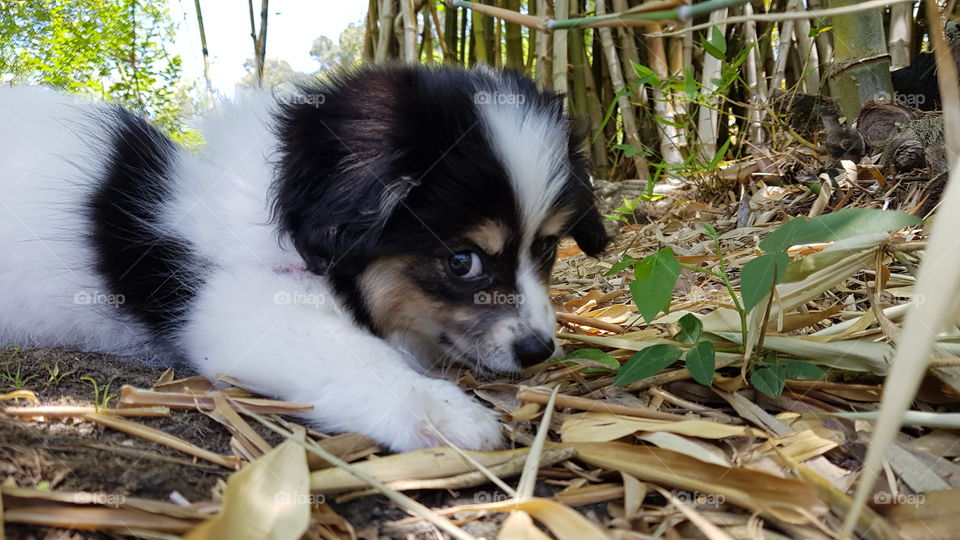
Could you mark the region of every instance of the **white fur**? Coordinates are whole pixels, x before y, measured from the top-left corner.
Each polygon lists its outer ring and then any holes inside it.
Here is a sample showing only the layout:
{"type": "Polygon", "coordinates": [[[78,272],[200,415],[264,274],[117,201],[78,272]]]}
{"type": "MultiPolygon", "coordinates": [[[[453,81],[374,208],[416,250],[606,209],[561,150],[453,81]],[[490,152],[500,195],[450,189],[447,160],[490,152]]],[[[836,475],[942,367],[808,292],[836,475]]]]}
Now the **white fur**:
{"type": "MultiPolygon", "coordinates": [[[[568,174],[568,142],[566,128],[559,119],[545,115],[523,99],[523,95],[508,84],[502,84],[497,92],[485,95],[483,100],[477,100],[477,108],[494,150],[505,168],[521,210],[520,251],[517,286],[523,302],[520,308],[520,319],[543,335],[552,335],[555,325],[555,316],[547,295],[545,285],[536,276],[535,264],[530,255],[530,246],[538,235],[557,233],[541,231],[552,216],[548,214],[566,184],[568,174]]],[[[489,70],[489,76],[499,77],[495,71],[489,70]]]]}
{"type": "MultiPolygon", "coordinates": [[[[240,108],[229,107],[205,125],[206,146],[199,155],[178,152],[175,194],[159,227],[189,239],[202,257],[213,262],[178,338],[180,348],[207,377],[227,373],[264,393],[315,405],[308,417],[329,430],[359,430],[395,450],[403,451],[438,444],[432,424],[456,445],[485,450],[501,445],[500,427],[492,412],[475,402],[449,381],[429,378],[413,369],[416,361],[401,350],[357,327],[338,305],[327,281],[314,275],[277,273],[277,267],[303,264],[287,242],[279,242],[269,216],[268,191],[272,173],[270,167],[276,143],[269,130],[269,100],[262,99],[240,108]]],[[[106,149],[90,135],[99,129],[90,117],[104,116],[102,107],[37,89],[5,88],[0,89],[0,218],[0,343],[30,346],[67,346],[112,353],[150,355],[149,332],[112,305],[82,303],[82,293],[110,294],[94,270],[84,203],[102,170],[106,149]]]]}

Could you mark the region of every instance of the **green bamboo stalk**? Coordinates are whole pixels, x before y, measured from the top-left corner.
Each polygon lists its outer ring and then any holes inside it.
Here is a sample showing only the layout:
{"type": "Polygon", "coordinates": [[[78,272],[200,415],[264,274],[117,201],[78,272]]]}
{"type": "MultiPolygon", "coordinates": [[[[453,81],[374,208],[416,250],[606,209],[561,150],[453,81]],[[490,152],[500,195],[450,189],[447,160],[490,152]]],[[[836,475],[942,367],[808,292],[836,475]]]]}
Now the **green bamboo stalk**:
{"type": "MultiPolygon", "coordinates": [[[[882,96],[893,96],[893,88],[889,71],[890,61],[887,51],[883,23],[883,14],[878,9],[833,17],[834,47],[834,65],[830,77],[832,95],[836,97],[848,121],[857,118],[862,102],[882,96]]],[[[857,0],[831,0],[829,6],[833,8],[858,4],[857,0]]]]}
{"type": "Polygon", "coordinates": [[[458,44],[457,39],[458,31],[457,16],[458,8],[450,5],[444,5],[444,38],[446,45],[444,59],[446,63],[456,64],[458,59],[457,56],[458,44]]]}
{"type": "Polygon", "coordinates": [[[474,40],[474,55],[477,62],[481,62],[487,64],[492,64],[490,57],[490,50],[488,47],[488,38],[487,27],[484,19],[488,19],[478,11],[474,10],[471,13],[471,28],[474,40]]]}
{"type": "MultiPolygon", "coordinates": [[[[560,20],[551,20],[547,22],[547,27],[551,30],[580,27],[615,26],[623,26],[632,23],[637,24],[644,21],[648,21],[652,23],[669,20],[684,21],[708,14],[713,11],[729,7],[738,6],[750,0],[709,0],[698,4],[684,5],[670,9],[646,12],[628,13],[622,13],[599,16],[560,20]]],[[[462,0],[457,0],[459,6],[462,0]]]]}
{"type": "MultiPolygon", "coordinates": [[[[522,37],[520,25],[510,22],[506,22],[505,26],[506,46],[506,62],[505,67],[509,69],[523,70],[524,66],[522,37]]],[[[504,3],[505,8],[514,11],[519,11],[520,4],[520,0],[506,0],[504,3]]]]}

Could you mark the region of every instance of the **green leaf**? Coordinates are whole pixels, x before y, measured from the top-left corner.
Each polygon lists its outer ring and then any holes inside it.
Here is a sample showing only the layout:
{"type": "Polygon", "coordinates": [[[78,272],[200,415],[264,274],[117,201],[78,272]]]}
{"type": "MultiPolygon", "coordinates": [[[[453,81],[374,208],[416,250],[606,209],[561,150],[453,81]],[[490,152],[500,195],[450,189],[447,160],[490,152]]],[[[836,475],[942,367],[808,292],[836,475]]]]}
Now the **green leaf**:
{"type": "Polygon", "coordinates": [[[701,222],[701,224],[705,230],[706,234],[715,241],[719,241],[718,235],[714,227],[709,223],[705,222],[701,222]]]}
{"type": "Polygon", "coordinates": [[[822,380],[826,378],[827,374],[823,369],[816,365],[805,361],[790,361],[784,363],[786,378],[805,380],[822,380]]]}
{"type": "Polygon", "coordinates": [[[723,32],[716,27],[713,27],[709,41],[705,37],[701,37],[701,44],[706,52],[712,56],[720,60],[725,60],[727,47],[723,32]]]}
{"type": "Polygon", "coordinates": [[[667,312],[672,298],[672,294],[680,271],[680,266],[670,247],[664,247],[656,253],[638,261],[634,267],[635,281],[630,283],[629,286],[633,299],[645,321],[650,322],[662,311],[667,312]]]}
{"type": "Polygon", "coordinates": [[[648,84],[658,88],[662,86],[662,82],[653,71],[653,70],[643,65],[634,62],[630,62],[639,80],[639,85],[648,84]]]}
{"type": "Polygon", "coordinates": [[[620,366],[620,362],[607,353],[598,349],[588,348],[583,349],[579,349],[573,352],[566,357],[565,360],[586,359],[606,365],[613,370],[617,370],[620,366]]]}
{"type": "Polygon", "coordinates": [[[780,396],[784,388],[786,376],[786,369],[782,364],[754,370],[750,375],[750,382],[757,390],[774,399],[780,396]]]}
{"type": "Polygon", "coordinates": [[[630,256],[631,255],[624,254],[621,260],[614,264],[604,275],[606,277],[610,276],[616,273],[620,272],[634,264],[637,260],[630,256]]]}
{"type": "Polygon", "coordinates": [[[703,329],[703,325],[699,318],[692,314],[686,314],[677,322],[681,329],[674,338],[678,342],[685,344],[692,344],[697,342],[701,337],[703,329]]]}
{"type": "Polygon", "coordinates": [[[625,386],[654,375],[661,371],[678,360],[683,351],[675,345],[663,344],[657,344],[646,348],[636,353],[619,369],[613,382],[614,386],[625,386]]]}
{"type": "Polygon", "coordinates": [[[850,208],[822,215],[810,220],[802,217],[795,218],[781,226],[762,241],[759,246],[765,251],[783,251],[794,245],[816,242],[828,242],[863,234],[891,231],[906,227],[919,225],[923,220],[903,212],[861,208],[850,208]]]}
{"type": "Polygon", "coordinates": [[[630,158],[634,157],[638,151],[635,147],[629,144],[623,144],[620,143],[612,145],[612,148],[622,150],[625,157],[630,158]]]}
{"type": "Polygon", "coordinates": [[[708,386],[712,384],[713,377],[715,370],[715,349],[713,343],[706,341],[697,344],[688,351],[684,361],[694,380],[703,385],[708,386]]]}
{"type": "Polygon", "coordinates": [[[780,281],[785,274],[789,259],[785,252],[767,253],[748,262],[741,271],[741,291],[745,311],[749,312],[769,293],[776,281],[780,281]]]}

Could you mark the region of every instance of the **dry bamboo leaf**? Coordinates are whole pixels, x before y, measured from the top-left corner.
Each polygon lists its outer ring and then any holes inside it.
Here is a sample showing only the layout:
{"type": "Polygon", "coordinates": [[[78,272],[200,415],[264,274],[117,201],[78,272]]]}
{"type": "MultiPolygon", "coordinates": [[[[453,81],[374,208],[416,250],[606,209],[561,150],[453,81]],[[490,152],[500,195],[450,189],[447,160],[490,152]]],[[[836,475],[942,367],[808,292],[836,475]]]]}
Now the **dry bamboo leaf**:
{"type": "Polygon", "coordinates": [[[660,448],[686,455],[705,462],[723,466],[729,466],[732,464],[722,450],[713,445],[702,442],[698,440],[667,432],[648,432],[636,434],[636,438],[650,443],[660,448]]]}
{"type": "Polygon", "coordinates": [[[36,403],[38,400],[36,396],[32,391],[24,389],[20,389],[4,394],[0,395],[0,401],[7,401],[21,399],[25,399],[31,402],[36,403]]]}
{"type": "Polygon", "coordinates": [[[960,436],[954,432],[938,429],[936,429],[931,432],[918,438],[909,441],[905,445],[914,451],[927,453],[942,457],[947,458],[960,456],[960,436]]]}
{"type": "Polygon", "coordinates": [[[310,524],[308,532],[304,536],[305,539],[318,538],[325,540],[356,540],[357,536],[353,526],[348,521],[338,514],[327,503],[322,503],[315,506],[311,514],[310,524]]]}
{"type": "MultiPolygon", "coordinates": [[[[474,472],[474,467],[452,449],[445,447],[437,447],[388,456],[375,460],[354,464],[354,467],[385,483],[404,481],[438,479],[474,472]]],[[[311,491],[330,494],[367,488],[369,484],[350,473],[339,468],[332,467],[311,473],[311,491]]],[[[527,448],[489,452],[464,451],[484,466],[490,468],[501,466],[510,462],[516,462],[522,465],[529,453],[527,448]]]]}
{"type": "Polygon", "coordinates": [[[236,469],[240,463],[239,459],[233,456],[225,456],[208,451],[182,439],[158,430],[133,422],[96,413],[88,413],[82,417],[86,420],[97,423],[128,434],[148,440],[231,469],[236,469]]]}
{"type": "Polygon", "coordinates": [[[702,514],[698,512],[690,505],[684,502],[668,491],[661,488],[657,487],[657,491],[667,499],[671,503],[710,540],[733,540],[733,538],[726,534],[718,527],[705,518],[702,514]]]}
{"type": "MultiPolygon", "coordinates": [[[[793,461],[802,462],[821,455],[840,445],[831,438],[812,429],[804,429],[771,439],[761,446],[760,450],[772,455],[786,455],[793,461]]],[[[827,431],[824,427],[822,431],[827,431]]]]}
{"type": "Polygon", "coordinates": [[[536,527],[530,515],[522,511],[515,511],[510,513],[501,526],[500,530],[497,537],[500,540],[549,540],[550,537],[545,534],[536,527]]]}
{"type": "MultiPolygon", "coordinates": [[[[487,472],[478,470],[474,466],[472,471],[452,476],[432,479],[417,479],[393,481],[386,484],[392,489],[400,491],[423,489],[459,489],[483,485],[491,482],[491,475],[499,479],[514,477],[522,472],[525,462],[518,460],[514,460],[486,468],[487,472]]],[[[543,452],[540,460],[541,466],[546,467],[568,460],[575,457],[575,451],[571,448],[555,445],[554,447],[543,452]]],[[[512,496],[514,490],[501,481],[501,490],[512,496]]]]}
{"type": "Polygon", "coordinates": [[[98,413],[111,416],[124,417],[169,417],[170,409],[166,407],[153,406],[147,407],[134,407],[118,409],[100,409],[95,407],[73,406],[40,406],[38,407],[9,407],[2,410],[6,414],[23,418],[41,419],[48,418],[81,418],[87,414],[98,413]]]}
{"type": "Polygon", "coordinates": [[[892,501],[892,504],[875,505],[874,509],[881,515],[892,522],[899,530],[901,537],[910,540],[927,540],[933,538],[955,538],[960,527],[960,514],[957,510],[960,505],[960,490],[956,489],[930,491],[922,494],[897,497],[901,502],[892,501]]]}
{"type": "Polygon", "coordinates": [[[293,440],[287,440],[228,478],[222,512],[192,530],[184,538],[188,540],[215,539],[299,539],[307,529],[310,517],[311,496],[309,492],[309,472],[307,466],[305,448],[293,440]]]}
{"type": "MultiPolygon", "coordinates": [[[[204,395],[195,395],[187,393],[165,392],[157,392],[135,388],[125,384],[121,389],[121,394],[117,401],[122,405],[129,406],[159,405],[172,408],[187,409],[201,408],[209,410],[214,408],[214,402],[212,397],[204,395]]],[[[256,413],[273,414],[294,414],[307,412],[313,409],[313,405],[307,404],[287,402],[269,399],[236,397],[231,399],[236,403],[242,405],[245,410],[256,413]]]]}
{"type": "Polygon", "coordinates": [[[214,409],[208,414],[230,430],[234,437],[240,438],[242,443],[249,450],[259,450],[254,455],[257,457],[269,451],[273,448],[257,433],[250,426],[229,404],[228,399],[221,392],[213,392],[211,395],[214,401],[214,409]]]}
{"type": "MultiPolygon", "coordinates": [[[[556,401],[558,407],[598,412],[645,418],[651,418],[670,421],[685,420],[683,416],[640,407],[632,407],[596,400],[574,396],[558,395],[556,401]]],[[[543,404],[549,400],[550,394],[532,388],[521,387],[517,392],[517,398],[522,401],[543,404]]]]}
{"type": "Polygon", "coordinates": [[[621,472],[621,476],[623,481],[624,497],[624,517],[629,520],[639,515],[645,498],[648,491],[647,485],[628,473],[621,472]]]}
{"type": "Polygon", "coordinates": [[[631,474],[641,480],[700,493],[725,497],[728,502],[790,523],[799,524],[809,523],[811,519],[826,513],[826,506],[819,500],[815,491],[802,481],[782,478],[759,472],[740,468],[729,468],[707,463],[670,451],[648,446],[637,446],[620,443],[574,443],[579,459],[593,466],[631,474]]]}
{"type": "MultiPolygon", "coordinates": [[[[150,389],[154,391],[163,392],[192,393],[201,394],[214,389],[213,383],[205,377],[200,375],[174,380],[172,377],[168,380],[158,380],[150,389]]],[[[172,370],[167,371],[172,375],[172,370]]]]}
{"type": "Polygon", "coordinates": [[[568,416],[564,421],[561,434],[563,442],[608,442],[640,431],[653,432],[665,432],[711,439],[748,436],[761,437],[766,435],[745,426],[737,426],[702,420],[667,421],[651,419],[645,419],[600,413],[582,413],[568,416]]]}
{"type": "Polygon", "coordinates": [[[623,486],[612,483],[603,483],[599,484],[591,484],[579,487],[568,488],[554,494],[551,499],[559,503],[569,506],[578,506],[622,499],[624,496],[624,490],[623,486]]]}
{"type": "Polygon", "coordinates": [[[548,499],[533,498],[520,501],[511,500],[499,502],[461,506],[446,508],[437,512],[443,514],[454,514],[462,512],[487,512],[491,511],[502,512],[524,511],[542,523],[560,540],[599,540],[607,538],[603,531],[581,514],[566,506],[548,499]]]}
{"type": "MultiPolygon", "coordinates": [[[[368,437],[359,433],[352,432],[340,434],[315,443],[328,452],[342,459],[351,461],[381,450],[377,443],[368,437]]],[[[308,453],[308,465],[311,471],[332,466],[332,465],[314,453],[308,453]]]]}
{"type": "Polygon", "coordinates": [[[194,520],[206,519],[220,507],[214,503],[199,503],[188,506],[181,506],[169,502],[98,492],[73,492],[40,490],[25,488],[20,488],[13,485],[5,485],[0,489],[0,493],[11,499],[26,501],[31,505],[39,505],[38,501],[79,505],[97,505],[115,508],[122,507],[135,509],[154,514],[159,514],[179,519],[194,520]]]}
{"type": "Polygon", "coordinates": [[[3,518],[6,523],[20,523],[43,526],[73,529],[125,532],[131,529],[140,529],[158,532],[181,533],[188,531],[196,522],[154,514],[131,508],[115,508],[71,505],[62,503],[28,504],[20,505],[8,499],[3,518]]]}
{"type": "MultiPolygon", "coordinates": [[[[842,517],[846,515],[852,504],[852,500],[841,490],[836,487],[826,479],[805,465],[793,462],[791,466],[798,476],[806,481],[808,485],[815,489],[824,502],[830,505],[832,512],[842,517]]],[[[857,525],[858,532],[873,540],[895,540],[899,537],[889,524],[870,509],[866,508],[864,512],[859,518],[857,525]]]]}

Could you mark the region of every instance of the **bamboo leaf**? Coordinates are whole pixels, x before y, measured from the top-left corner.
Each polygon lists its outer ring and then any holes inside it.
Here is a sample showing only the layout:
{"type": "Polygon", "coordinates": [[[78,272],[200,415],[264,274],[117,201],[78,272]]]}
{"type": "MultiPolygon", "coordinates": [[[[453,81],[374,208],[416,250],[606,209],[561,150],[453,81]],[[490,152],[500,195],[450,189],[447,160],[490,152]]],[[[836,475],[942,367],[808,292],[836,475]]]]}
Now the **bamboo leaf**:
{"type": "Polygon", "coordinates": [[[748,312],[754,308],[771,290],[776,281],[781,280],[785,274],[790,258],[783,252],[774,252],[765,254],[750,261],[742,268],[741,289],[743,299],[744,309],[748,312]]]}
{"type": "Polygon", "coordinates": [[[826,378],[827,374],[824,370],[812,363],[803,361],[790,361],[784,363],[787,378],[805,380],[821,380],[826,378]]]}
{"type": "Polygon", "coordinates": [[[779,397],[783,390],[785,384],[786,374],[786,368],[782,365],[776,365],[768,367],[762,368],[753,371],[750,375],[750,382],[757,390],[770,397],[775,398],[779,397]]]}
{"type": "Polygon", "coordinates": [[[827,242],[863,234],[885,232],[920,224],[922,220],[903,212],[861,208],[850,208],[822,215],[810,220],[800,217],[791,220],[766,237],[758,246],[765,251],[782,251],[794,245],[816,242],[827,242]]]}
{"type": "Polygon", "coordinates": [[[705,341],[697,344],[689,350],[685,358],[685,363],[687,368],[695,380],[702,385],[709,386],[712,382],[715,369],[715,349],[713,343],[705,341]]]}
{"type": "Polygon", "coordinates": [[[637,381],[655,375],[681,358],[682,351],[678,346],[666,344],[657,344],[644,349],[634,354],[619,370],[612,384],[618,386],[625,386],[637,381]]]}
{"type": "Polygon", "coordinates": [[[698,317],[689,313],[681,318],[678,322],[680,330],[674,338],[677,341],[684,344],[692,344],[697,342],[700,338],[703,331],[703,327],[702,323],[698,317]]]}
{"type": "Polygon", "coordinates": [[[666,246],[654,254],[640,260],[634,267],[635,281],[628,285],[639,312],[648,323],[654,319],[660,311],[666,312],[669,307],[680,269],[679,263],[673,254],[673,250],[666,246]]]}

